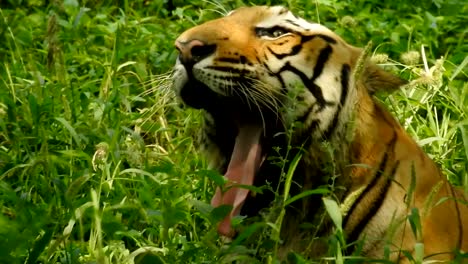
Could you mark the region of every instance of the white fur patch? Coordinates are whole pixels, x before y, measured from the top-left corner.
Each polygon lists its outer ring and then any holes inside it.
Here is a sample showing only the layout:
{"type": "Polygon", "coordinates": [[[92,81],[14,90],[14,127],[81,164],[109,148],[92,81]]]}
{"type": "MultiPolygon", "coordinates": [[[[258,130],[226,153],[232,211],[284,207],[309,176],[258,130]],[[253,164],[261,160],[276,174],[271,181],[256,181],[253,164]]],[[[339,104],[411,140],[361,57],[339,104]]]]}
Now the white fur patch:
{"type": "Polygon", "coordinates": [[[180,94],[180,92],[184,85],[189,81],[187,72],[184,66],[177,60],[176,64],[174,68],[173,81],[173,87],[176,93],[176,94],[180,94]]]}

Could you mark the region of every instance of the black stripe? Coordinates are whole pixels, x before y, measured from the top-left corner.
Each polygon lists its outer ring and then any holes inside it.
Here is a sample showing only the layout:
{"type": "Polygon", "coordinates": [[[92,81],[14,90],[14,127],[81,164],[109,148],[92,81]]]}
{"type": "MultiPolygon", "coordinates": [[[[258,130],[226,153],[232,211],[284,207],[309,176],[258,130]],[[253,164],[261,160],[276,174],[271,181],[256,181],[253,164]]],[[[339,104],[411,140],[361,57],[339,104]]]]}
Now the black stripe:
{"type": "Polygon", "coordinates": [[[245,56],[241,56],[238,58],[229,58],[223,57],[221,58],[217,58],[216,61],[220,62],[224,62],[236,64],[243,64],[252,65],[252,64],[245,56]]]}
{"type": "Polygon", "coordinates": [[[350,70],[350,66],[346,64],[344,64],[341,71],[341,90],[340,103],[338,106],[332,121],[328,127],[324,134],[324,139],[328,139],[336,128],[341,111],[346,101],[347,96],[348,92],[349,76],[350,70]]]}
{"type": "Polygon", "coordinates": [[[385,181],[383,185],[378,190],[377,200],[374,201],[367,210],[367,212],[361,218],[358,222],[358,224],[353,230],[349,231],[347,242],[353,242],[357,240],[367,224],[373,217],[381,206],[391,185],[392,180],[397,169],[399,165],[399,161],[397,161],[387,176],[384,175],[385,169],[386,168],[390,152],[393,152],[396,142],[397,137],[395,132],[392,138],[388,145],[386,152],[385,152],[379,167],[371,182],[368,184],[363,192],[357,199],[353,204],[345,217],[343,222],[345,227],[357,206],[359,206],[362,200],[370,191],[374,191],[379,180],[385,181]]]}
{"type": "Polygon", "coordinates": [[[218,58],[215,60],[221,62],[236,63],[240,63],[240,60],[237,58],[218,58]]]}
{"type": "Polygon", "coordinates": [[[318,37],[331,44],[335,44],[338,42],[335,39],[329,36],[321,34],[316,34],[318,35],[313,35],[314,37],[318,37]]]}
{"type": "Polygon", "coordinates": [[[315,103],[314,103],[310,105],[304,113],[297,118],[296,117],[296,121],[300,122],[301,123],[305,123],[305,122],[311,113],[312,113],[315,106],[315,103]]]}
{"type": "Polygon", "coordinates": [[[272,54],[278,59],[280,60],[286,57],[291,56],[297,55],[301,50],[302,48],[302,43],[297,45],[296,45],[292,47],[291,52],[287,53],[276,53],[269,47],[268,46],[268,51],[272,54]]]}
{"type": "Polygon", "coordinates": [[[320,38],[321,39],[329,44],[336,44],[337,42],[336,40],[329,36],[321,34],[319,34],[305,35],[300,32],[291,30],[290,31],[295,33],[296,34],[301,36],[301,44],[305,44],[304,43],[314,39],[316,38],[320,38]]]}
{"type": "Polygon", "coordinates": [[[300,32],[296,31],[292,31],[296,34],[301,36],[301,44],[303,44],[308,41],[312,40],[316,38],[320,38],[321,39],[329,44],[336,44],[337,42],[336,40],[329,36],[321,34],[305,35],[300,32]]]}
{"type": "Polygon", "coordinates": [[[286,21],[286,22],[297,27],[301,27],[299,24],[289,19],[288,19],[284,21],[286,21]]]}
{"type": "Polygon", "coordinates": [[[324,67],[330,56],[330,55],[333,51],[332,47],[328,44],[326,47],[321,50],[319,55],[315,66],[313,70],[313,75],[309,82],[312,86],[308,86],[309,89],[313,94],[319,102],[320,106],[317,111],[317,113],[322,111],[324,109],[328,102],[324,99],[321,87],[320,87],[313,82],[320,76],[323,71],[324,67]],[[319,97],[317,97],[315,93],[311,90],[318,90],[321,92],[319,93],[316,92],[319,97]]]}
{"type": "MultiPolygon", "coordinates": [[[[357,240],[360,234],[365,228],[367,225],[373,218],[382,205],[387,195],[389,189],[393,180],[400,163],[397,160],[395,164],[392,168],[391,172],[385,178],[385,185],[379,191],[378,198],[372,206],[365,218],[361,220],[360,224],[355,228],[355,231],[353,231],[349,241],[353,241],[357,240]]],[[[353,251],[355,251],[356,244],[352,244],[354,245],[347,249],[346,250],[347,255],[351,255],[353,251]]],[[[360,252],[365,255],[365,252],[360,252]]]]}
{"type": "Polygon", "coordinates": [[[282,8],[278,14],[278,15],[282,15],[289,12],[290,11],[286,8],[282,8]]]}
{"type": "Polygon", "coordinates": [[[284,41],[278,43],[274,43],[276,44],[274,45],[281,46],[285,44],[289,44],[290,41],[288,40],[284,40],[284,41]]]}
{"type": "Polygon", "coordinates": [[[281,75],[278,75],[277,77],[281,85],[281,94],[285,95],[286,97],[288,94],[288,90],[285,82],[281,75]]]}
{"type": "Polygon", "coordinates": [[[391,171],[388,176],[381,176],[385,177],[385,184],[379,189],[379,193],[377,196],[377,200],[374,201],[368,210],[366,214],[352,232],[348,235],[349,242],[357,240],[359,236],[367,225],[373,218],[382,205],[386,197],[397,169],[398,169],[399,165],[399,161],[397,161],[393,167],[391,171]]]}
{"type": "Polygon", "coordinates": [[[326,106],[327,102],[324,97],[321,88],[312,81],[314,80],[309,79],[304,73],[291,65],[290,62],[286,62],[286,63],[280,70],[277,74],[281,74],[281,72],[288,71],[289,71],[295,74],[300,78],[303,83],[313,95],[317,101],[319,105],[319,109],[323,109],[326,106]]]}
{"type": "Polygon", "coordinates": [[[232,67],[224,66],[206,66],[205,68],[216,70],[224,72],[234,73],[243,74],[247,74],[251,73],[251,71],[243,69],[237,69],[232,67]]]}
{"type": "Polygon", "coordinates": [[[277,76],[277,73],[273,72],[270,68],[267,63],[263,62],[262,61],[262,66],[265,67],[265,68],[270,76],[277,76]]]}
{"type": "Polygon", "coordinates": [[[252,62],[251,64],[250,60],[246,59],[248,58],[244,56],[240,56],[239,59],[240,59],[240,63],[243,64],[252,65],[252,62]]]}
{"type": "Polygon", "coordinates": [[[278,73],[274,73],[269,67],[267,63],[263,62],[262,64],[266,69],[269,75],[273,77],[277,77],[277,78],[281,85],[281,94],[286,95],[287,95],[288,91],[284,80],[281,76],[279,72],[278,73]]]}
{"type": "Polygon", "coordinates": [[[319,55],[315,66],[313,70],[313,75],[311,81],[313,81],[320,76],[323,71],[324,67],[330,56],[330,55],[333,51],[332,47],[329,45],[326,46],[326,47],[321,50],[319,55]]]}
{"type": "MultiPolygon", "coordinates": [[[[304,43],[309,41],[315,38],[320,38],[328,43],[332,44],[336,44],[336,40],[328,36],[320,34],[312,35],[303,35],[299,32],[292,31],[297,35],[301,36],[301,40],[300,44],[293,46],[290,52],[288,53],[275,53],[269,46],[268,49],[272,55],[273,54],[276,58],[281,59],[285,58],[285,57],[297,55],[302,49],[304,43]]],[[[287,31],[291,31],[292,30],[286,29],[283,30],[287,31]]],[[[327,47],[329,46],[328,44],[327,47]]]]}
{"type": "Polygon", "coordinates": [[[320,121],[319,119],[315,119],[311,121],[310,125],[305,128],[305,132],[301,133],[307,135],[311,135],[319,126],[320,125],[320,121]]]}
{"type": "Polygon", "coordinates": [[[310,80],[303,72],[292,66],[289,61],[283,66],[277,74],[279,74],[284,71],[290,71],[294,73],[299,76],[304,84],[313,95],[316,99],[319,105],[317,112],[321,112],[330,102],[326,101],[323,95],[321,87],[320,87],[313,82],[317,79],[322,73],[326,63],[330,57],[330,56],[333,51],[332,46],[328,45],[321,50],[319,55],[315,66],[313,70],[313,75],[310,80]]]}

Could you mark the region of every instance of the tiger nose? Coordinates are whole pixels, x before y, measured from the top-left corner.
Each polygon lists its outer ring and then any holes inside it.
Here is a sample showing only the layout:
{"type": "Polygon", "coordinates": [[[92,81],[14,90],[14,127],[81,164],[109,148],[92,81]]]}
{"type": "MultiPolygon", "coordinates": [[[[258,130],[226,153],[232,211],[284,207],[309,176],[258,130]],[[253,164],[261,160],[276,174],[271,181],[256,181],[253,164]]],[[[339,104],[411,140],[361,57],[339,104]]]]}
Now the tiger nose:
{"type": "Polygon", "coordinates": [[[176,40],[175,44],[176,48],[179,52],[179,58],[183,64],[194,64],[200,61],[214,53],[216,49],[216,45],[210,45],[203,42],[199,40],[193,39],[195,40],[184,41],[176,40]]]}

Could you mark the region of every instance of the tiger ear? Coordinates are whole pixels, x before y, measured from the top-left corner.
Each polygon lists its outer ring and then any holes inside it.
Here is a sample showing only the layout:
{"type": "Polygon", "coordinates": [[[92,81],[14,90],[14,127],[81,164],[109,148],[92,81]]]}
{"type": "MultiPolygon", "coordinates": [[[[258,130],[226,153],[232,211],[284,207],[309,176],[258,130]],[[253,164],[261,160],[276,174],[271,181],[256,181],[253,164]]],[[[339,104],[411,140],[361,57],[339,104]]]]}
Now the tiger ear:
{"type": "Polygon", "coordinates": [[[371,95],[379,91],[392,92],[398,89],[403,85],[407,84],[407,81],[402,79],[399,77],[388,72],[387,72],[380,67],[372,63],[368,62],[365,67],[361,76],[364,84],[368,91],[371,95]]]}

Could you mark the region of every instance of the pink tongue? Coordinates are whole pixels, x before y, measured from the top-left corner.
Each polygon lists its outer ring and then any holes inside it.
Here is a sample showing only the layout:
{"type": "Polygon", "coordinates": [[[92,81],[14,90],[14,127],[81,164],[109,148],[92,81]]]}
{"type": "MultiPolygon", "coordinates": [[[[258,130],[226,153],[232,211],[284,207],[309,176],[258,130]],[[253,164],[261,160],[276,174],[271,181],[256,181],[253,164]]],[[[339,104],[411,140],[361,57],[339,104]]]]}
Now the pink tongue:
{"type": "Polygon", "coordinates": [[[239,214],[243,204],[248,194],[249,190],[239,187],[230,187],[234,185],[253,185],[254,177],[263,160],[261,153],[260,137],[263,131],[262,127],[250,125],[240,127],[238,136],[237,136],[229,165],[225,177],[229,180],[224,187],[226,192],[222,193],[220,188],[218,187],[211,201],[211,206],[216,207],[223,205],[230,205],[233,207],[231,211],[220,223],[218,227],[218,232],[222,235],[230,237],[234,236],[234,232],[231,228],[231,221],[232,217],[239,214]]]}

